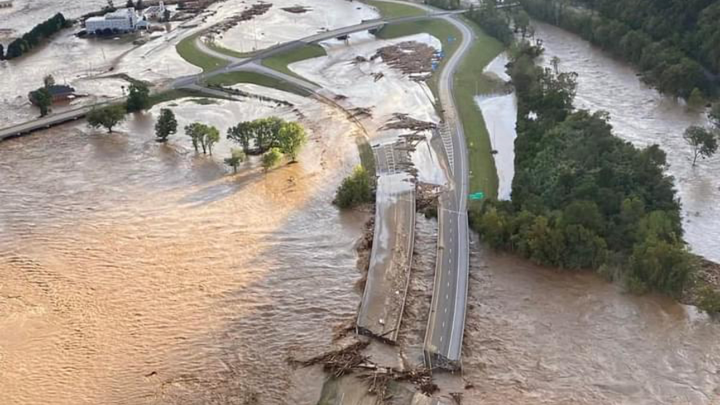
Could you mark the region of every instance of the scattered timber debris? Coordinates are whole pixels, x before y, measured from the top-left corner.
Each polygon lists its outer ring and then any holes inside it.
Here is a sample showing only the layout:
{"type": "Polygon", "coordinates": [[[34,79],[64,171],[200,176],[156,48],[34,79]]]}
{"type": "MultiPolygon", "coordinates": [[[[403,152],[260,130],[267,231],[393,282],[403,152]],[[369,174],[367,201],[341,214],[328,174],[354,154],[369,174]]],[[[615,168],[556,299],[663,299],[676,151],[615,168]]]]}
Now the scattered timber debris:
{"type": "Polygon", "coordinates": [[[406,114],[399,113],[395,113],[390,121],[388,121],[382,129],[384,130],[391,129],[404,129],[411,130],[417,132],[432,130],[436,129],[437,125],[431,122],[427,122],[418,120],[413,118],[406,114]]]}
{"type": "Polygon", "coordinates": [[[453,399],[457,405],[461,405],[462,403],[462,397],[463,397],[462,393],[457,393],[457,392],[455,393],[450,393],[450,395],[453,399]]]}
{"type": "Polygon", "coordinates": [[[407,370],[401,370],[391,367],[385,367],[379,366],[369,360],[362,352],[369,344],[370,340],[362,340],[348,345],[340,349],[328,352],[306,360],[299,360],[289,357],[287,362],[295,367],[306,367],[316,365],[322,365],[324,370],[336,378],[354,373],[362,380],[368,382],[368,392],[377,396],[380,404],[388,398],[387,389],[389,381],[409,382],[416,386],[423,394],[430,396],[440,388],[432,381],[432,374],[430,369],[423,367],[407,370]]]}
{"type": "Polygon", "coordinates": [[[324,370],[336,378],[350,373],[357,368],[362,368],[361,365],[368,364],[368,357],[360,353],[370,344],[369,340],[365,341],[359,341],[338,350],[328,352],[312,358],[302,361],[291,358],[287,359],[291,365],[296,366],[306,367],[318,364],[322,365],[324,370]]]}
{"type": "Polygon", "coordinates": [[[209,85],[209,87],[219,90],[226,93],[243,97],[248,98],[256,99],[264,102],[268,102],[277,104],[278,106],[295,107],[293,103],[283,100],[277,99],[271,97],[260,95],[254,94],[237,89],[226,87],[219,85],[209,85]]]}
{"type": "Polygon", "coordinates": [[[297,5],[296,6],[280,8],[284,11],[296,14],[302,14],[312,10],[311,8],[305,6],[297,5]]]}
{"type": "Polygon", "coordinates": [[[369,60],[363,56],[359,55],[354,58],[354,64],[366,62],[369,60]]]}
{"type": "Polygon", "coordinates": [[[374,82],[376,82],[380,80],[380,79],[384,77],[384,73],[383,72],[380,72],[373,74],[374,80],[374,82]]]}
{"type": "Polygon", "coordinates": [[[370,108],[362,107],[356,107],[349,110],[347,111],[350,113],[351,117],[357,118],[361,118],[372,117],[372,111],[370,108]]]}
{"type": "Polygon", "coordinates": [[[433,69],[433,62],[439,60],[435,49],[428,45],[413,41],[406,41],[394,45],[390,45],[379,49],[370,59],[373,60],[380,58],[391,67],[398,69],[405,74],[410,75],[413,80],[420,81],[426,80],[430,75],[433,69]]]}
{"type": "Polygon", "coordinates": [[[258,3],[253,5],[249,8],[244,10],[238,15],[230,17],[215,25],[208,30],[208,33],[213,34],[220,34],[236,26],[242,22],[251,20],[256,17],[264,14],[272,7],[272,3],[258,3]]]}
{"type": "Polygon", "coordinates": [[[430,369],[422,367],[406,371],[398,370],[394,368],[378,367],[373,368],[365,367],[373,371],[367,371],[360,374],[360,378],[367,382],[369,386],[369,393],[376,395],[381,402],[387,399],[387,386],[390,381],[406,381],[411,383],[417,387],[423,394],[430,396],[439,389],[437,385],[432,382],[432,375],[430,369]]]}
{"type": "Polygon", "coordinates": [[[356,250],[358,254],[357,267],[361,272],[362,276],[357,282],[356,286],[360,291],[364,290],[367,279],[367,275],[369,270],[370,257],[374,236],[374,229],[375,217],[373,214],[365,224],[363,234],[356,244],[356,250]]]}
{"type": "Polygon", "coordinates": [[[336,94],[334,98],[335,101],[339,101],[346,100],[348,97],[344,95],[340,94],[336,94]]]}
{"type": "Polygon", "coordinates": [[[347,337],[350,333],[355,331],[356,327],[356,319],[353,317],[337,325],[333,328],[333,332],[332,341],[337,342],[347,337]]]}
{"type": "Polygon", "coordinates": [[[441,186],[426,183],[418,182],[416,186],[416,209],[421,212],[427,213],[433,210],[437,211],[438,202],[438,198],[442,190],[441,186]]]}

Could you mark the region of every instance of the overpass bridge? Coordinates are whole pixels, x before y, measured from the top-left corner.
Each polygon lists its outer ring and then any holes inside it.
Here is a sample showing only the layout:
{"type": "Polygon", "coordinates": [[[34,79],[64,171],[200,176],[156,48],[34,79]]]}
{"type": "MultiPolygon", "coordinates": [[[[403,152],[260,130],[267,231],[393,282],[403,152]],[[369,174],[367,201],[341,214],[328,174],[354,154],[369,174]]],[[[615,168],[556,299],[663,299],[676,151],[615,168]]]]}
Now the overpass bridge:
{"type": "MultiPolygon", "coordinates": [[[[191,89],[204,80],[222,74],[234,71],[252,71],[271,76],[292,84],[312,93],[320,89],[309,82],[266,68],[259,63],[264,59],[311,44],[360,32],[380,29],[386,25],[440,18],[450,15],[463,13],[464,10],[429,12],[423,15],[365,21],[359,24],[326,31],[311,35],[307,37],[277,45],[258,52],[248,58],[240,59],[222,55],[227,60],[233,61],[230,65],[210,72],[181,77],[174,80],[170,86],[171,89],[191,89]]],[[[8,127],[0,129],[0,141],[58,125],[83,118],[94,108],[103,107],[116,103],[124,101],[124,97],[100,103],[76,108],[8,127]]]]}

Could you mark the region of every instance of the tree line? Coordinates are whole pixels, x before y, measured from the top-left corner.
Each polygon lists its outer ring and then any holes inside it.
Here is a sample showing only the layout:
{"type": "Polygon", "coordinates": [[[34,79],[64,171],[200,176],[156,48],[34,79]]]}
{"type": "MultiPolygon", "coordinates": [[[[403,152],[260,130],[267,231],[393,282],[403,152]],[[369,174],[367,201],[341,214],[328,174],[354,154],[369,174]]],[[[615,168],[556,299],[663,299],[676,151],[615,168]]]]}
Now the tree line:
{"type": "MultiPolygon", "coordinates": [[[[285,156],[289,157],[291,162],[295,162],[301,149],[307,142],[307,136],[304,128],[298,122],[289,122],[276,117],[241,122],[227,130],[227,138],[239,144],[240,148],[231,148],[231,155],[223,161],[236,172],[239,165],[247,159],[247,155],[253,154],[262,155],[261,162],[266,171],[278,165],[285,156]]],[[[104,127],[111,134],[114,127],[124,121],[126,114],[147,109],[152,105],[148,87],[141,82],[133,82],[129,87],[128,99],[124,105],[115,105],[91,110],[86,117],[89,125],[94,128],[104,127]]],[[[200,122],[194,122],[184,127],[184,132],[191,140],[195,152],[212,155],[214,145],[220,141],[220,131],[214,126],[200,122]]],[[[178,122],[172,110],[163,108],[155,127],[156,140],[162,143],[167,142],[168,138],[178,132],[178,122]]]]}
{"type": "Polygon", "coordinates": [[[573,106],[576,84],[576,74],[536,66],[535,60],[542,52],[542,47],[523,41],[512,49],[508,71],[517,92],[518,104],[515,174],[512,187],[512,202],[489,201],[479,210],[471,211],[471,225],[492,247],[515,252],[539,264],[571,269],[594,269],[612,278],[620,278],[634,291],[653,289],[678,297],[691,280],[693,261],[685,246],[680,214],[680,204],[671,178],[664,173],[667,163],[665,154],[656,144],[641,150],[613,135],[607,113],[576,110],[573,106]]]}
{"type": "Polygon", "coordinates": [[[16,39],[9,44],[5,55],[2,54],[2,47],[0,47],[0,59],[13,59],[21,56],[40,44],[46,39],[63,29],[69,27],[73,24],[72,20],[66,20],[62,13],[57,13],[55,16],[37,25],[21,37],[16,39]]]}
{"type": "Polygon", "coordinates": [[[712,98],[717,96],[720,77],[720,0],[576,0],[577,7],[572,5],[569,0],[520,0],[523,6],[531,15],[575,33],[592,43],[633,64],[640,70],[644,81],[663,93],[688,99],[712,98]]]}

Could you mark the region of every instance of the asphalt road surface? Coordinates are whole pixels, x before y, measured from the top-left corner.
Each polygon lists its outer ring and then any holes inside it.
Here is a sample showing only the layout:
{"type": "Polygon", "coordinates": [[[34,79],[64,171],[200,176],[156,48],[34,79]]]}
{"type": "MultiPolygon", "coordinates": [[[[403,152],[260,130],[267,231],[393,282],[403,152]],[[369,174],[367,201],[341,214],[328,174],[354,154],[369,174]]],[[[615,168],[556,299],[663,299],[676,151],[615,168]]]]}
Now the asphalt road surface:
{"type": "Polygon", "coordinates": [[[453,96],[453,77],[458,65],[462,61],[470,47],[474,36],[472,30],[459,20],[450,16],[443,17],[462,32],[462,41],[459,47],[447,62],[441,73],[439,84],[439,96],[448,133],[452,140],[449,155],[453,156],[452,167],[451,186],[440,198],[438,248],[433,296],[424,345],[426,360],[430,366],[454,369],[460,368],[461,355],[465,321],[469,264],[469,242],[467,208],[468,180],[467,152],[463,126],[457,111],[453,96]]]}

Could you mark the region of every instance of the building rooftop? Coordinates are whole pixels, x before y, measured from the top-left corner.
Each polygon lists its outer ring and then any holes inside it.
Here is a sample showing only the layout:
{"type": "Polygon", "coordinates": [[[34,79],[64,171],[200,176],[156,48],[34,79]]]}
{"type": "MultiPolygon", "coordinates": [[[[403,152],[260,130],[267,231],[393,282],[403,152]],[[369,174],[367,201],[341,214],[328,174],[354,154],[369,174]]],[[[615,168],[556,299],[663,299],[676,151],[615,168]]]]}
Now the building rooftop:
{"type": "Polygon", "coordinates": [[[63,95],[73,93],[76,91],[73,87],[66,85],[52,85],[47,88],[50,93],[52,96],[63,95]]]}

